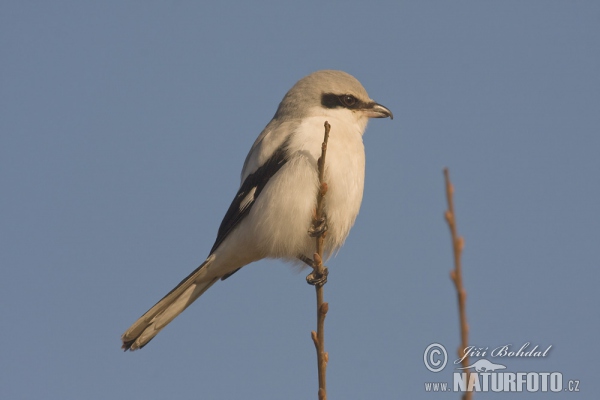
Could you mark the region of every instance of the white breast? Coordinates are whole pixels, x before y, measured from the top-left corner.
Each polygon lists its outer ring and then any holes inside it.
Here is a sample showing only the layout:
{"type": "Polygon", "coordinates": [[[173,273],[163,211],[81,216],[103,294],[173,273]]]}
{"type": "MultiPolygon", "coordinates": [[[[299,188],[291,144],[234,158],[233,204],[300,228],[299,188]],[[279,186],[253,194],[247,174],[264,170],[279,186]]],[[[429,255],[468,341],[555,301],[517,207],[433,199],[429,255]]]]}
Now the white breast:
{"type": "MultiPolygon", "coordinates": [[[[328,121],[331,127],[326,157],[325,170],[325,180],[328,185],[328,191],[325,200],[325,209],[328,219],[328,232],[325,244],[325,249],[328,256],[342,245],[355,221],[359,211],[362,200],[364,185],[365,161],[364,147],[362,137],[366,124],[366,117],[357,121],[353,112],[348,110],[334,110],[324,115],[321,108],[320,115],[313,116],[305,119],[298,127],[289,144],[289,149],[296,149],[296,157],[303,161],[302,170],[298,175],[311,175],[312,189],[306,182],[302,183],[308,187],[305,193],[306,199],[300,200],[304,203],[310,202],[311,206],[309,210],[304,210],[309,216],[307,223],[309,227],[312,222],[312,217],[316,204],[316,194],[318,189],[317,166],[317,161],[321,154],[321,147],[324,136],[324,122],[328,121]]],[[[314,240],[309,238],[302,253],[312,258],[314,250],[314,240]]]]}

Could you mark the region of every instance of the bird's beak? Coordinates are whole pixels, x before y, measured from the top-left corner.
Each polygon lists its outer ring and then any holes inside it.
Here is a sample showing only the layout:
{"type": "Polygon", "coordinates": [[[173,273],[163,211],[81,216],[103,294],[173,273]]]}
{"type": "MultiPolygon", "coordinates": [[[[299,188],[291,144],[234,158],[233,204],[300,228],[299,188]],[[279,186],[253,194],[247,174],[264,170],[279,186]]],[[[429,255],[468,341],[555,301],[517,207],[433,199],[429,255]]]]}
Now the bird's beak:
{"type": "Polygon", "coordinates": [[[390,117],[390,119],[393,119],[393,113],[389,109],[382,105],[375,102],[370,102],[363,110],[367,117],[372,118],[383,118],[390,117]]]}

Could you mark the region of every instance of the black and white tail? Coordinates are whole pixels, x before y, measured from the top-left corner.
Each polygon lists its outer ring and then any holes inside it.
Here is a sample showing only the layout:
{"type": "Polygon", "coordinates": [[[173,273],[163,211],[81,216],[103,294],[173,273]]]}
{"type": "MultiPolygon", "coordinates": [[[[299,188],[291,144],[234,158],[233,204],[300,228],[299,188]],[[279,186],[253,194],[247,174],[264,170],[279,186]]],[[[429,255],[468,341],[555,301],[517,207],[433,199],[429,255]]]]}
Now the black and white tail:
{"type": "Polygon", "coordinates": [[[214,256],[211,256],[201,265],[183,280],[172,290],[135,322],[121,337],[123,343],[122,347],[125,351],[129,350],[133,351],[142,348],[152,339],[168,324],[183,311],[217,281],[220,277],[206,278],[206,270],[202,269],[214,260],[214,256]]]}

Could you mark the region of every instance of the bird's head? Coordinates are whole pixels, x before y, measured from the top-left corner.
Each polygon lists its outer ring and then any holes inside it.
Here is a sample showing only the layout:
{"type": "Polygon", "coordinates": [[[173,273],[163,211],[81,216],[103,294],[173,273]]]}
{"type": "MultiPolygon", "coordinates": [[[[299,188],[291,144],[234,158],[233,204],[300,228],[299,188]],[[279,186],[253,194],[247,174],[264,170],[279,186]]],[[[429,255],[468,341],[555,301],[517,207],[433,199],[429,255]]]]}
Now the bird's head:
{"type": "Polygon", "coordinates": [[[359,122],[365,125],[369,118],[384,118],[389,117],[393,120],[393,114],[389,109],[371,99],[367,92],[358,80],[351,75],[342,71],[330,70],[322,70],[313,73],[299,80],[287,93],[281,102],[275,115],[275,119],[297,119],[315,115],[324,115],[345,114],[354,118],[359,122]]]}

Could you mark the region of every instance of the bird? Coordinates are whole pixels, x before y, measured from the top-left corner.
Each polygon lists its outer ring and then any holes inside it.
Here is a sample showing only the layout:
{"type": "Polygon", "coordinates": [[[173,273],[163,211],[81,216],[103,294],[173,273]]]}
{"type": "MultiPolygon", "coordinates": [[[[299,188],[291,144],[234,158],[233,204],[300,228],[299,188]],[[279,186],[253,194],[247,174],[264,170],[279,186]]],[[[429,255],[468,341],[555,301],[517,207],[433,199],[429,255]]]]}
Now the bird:
{"type": "Polygon", "coordinates": [[[279,105],[274,116],[254,142],[243,164],[240,186],[219,227],[216,239],[206,260],[128,328],[122,336],[122,349],[132,351],[143,348],[168,324],[219,280],[225,280],[246,265],[265,258],[280,259],[298,264],[310,263],[315,249],[315,235],[326,230],[323,248],[325,261],[342,246],[359,212],[364,190],[365,158],[363,135],[370,118],[394,118],[389,109],[371,99],[362,85],[356,78],[346,72],[334,70],[320,70],[303,77],[285,95],[279,105]],[[326,120],[330,126],[324,177],[328,187],[323,210],[324,217],[315,223],[317,196],[320,187],[317,163],[321,153],[326,120]]]}

